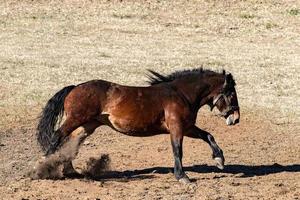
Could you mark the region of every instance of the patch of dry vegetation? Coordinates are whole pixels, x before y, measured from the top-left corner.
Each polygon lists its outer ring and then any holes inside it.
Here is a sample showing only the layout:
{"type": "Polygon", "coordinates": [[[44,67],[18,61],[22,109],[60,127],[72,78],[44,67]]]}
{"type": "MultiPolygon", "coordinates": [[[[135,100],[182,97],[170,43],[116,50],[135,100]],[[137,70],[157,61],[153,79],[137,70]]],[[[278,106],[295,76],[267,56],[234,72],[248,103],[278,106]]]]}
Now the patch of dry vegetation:
{"type": "Polygon", "coordinates": [[[54,92],[66,85],[78,83],[92,79],[104,79],[130,85],[145,85],[145,72],[148,68],[168,73],[178,69],[202,66],[214,69],[225,69],[233,73],[236,79],[241,107],[244,112],[260,110],[268,117],[275,121],[292,123],[299,122],[300,72],[300,39],[299,1],[272,1],[268,0],[258,1],[249,0],[245,1],[132,1],[9,1],[0,2],[0,98],[1,126],[9,126],[36,119],[41,108],[54,92]]]}

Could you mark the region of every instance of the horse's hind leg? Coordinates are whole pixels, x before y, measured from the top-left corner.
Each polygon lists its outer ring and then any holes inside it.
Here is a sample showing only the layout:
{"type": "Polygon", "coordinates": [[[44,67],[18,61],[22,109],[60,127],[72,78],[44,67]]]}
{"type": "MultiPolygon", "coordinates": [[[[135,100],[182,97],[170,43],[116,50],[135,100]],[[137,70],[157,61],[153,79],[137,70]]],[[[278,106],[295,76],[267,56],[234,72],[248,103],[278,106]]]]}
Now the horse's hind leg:
{"type": "Polygon", "coordinates": [[[71,117],[67,117],[67,118],[61,126],[55,133],[52,137],[51,139],[51,143],[50,147],[47,152],[46,155],[50,155],[54,153],[61,147],[62,147],[68,138],[69,135],[75,130],[79,127],[80,127],[83,122],[75,119],[71,117]]]}
{"type": "MultiPolygon", "coordinates": [[[[65,177],[80,177],[80,175],[74,168],[72,164],[72,160],[75,159],[76,155],[77,155],[79,146],[81,142],[81,141],[78,140],[84,140],[84,139],[86,136],[86,134],[83,127],[79,127],[71,133],[69,137],[67,142],[63,145],[65,146],[70,145],[68,146],[73,146],[73,152],[68,152],[72,154],[63,164],[63,173],[65,177]]],[[[63,147],[62,148],[63,150],[63,147]]]]}
{"type": "Polygon", "coordinates": [[[91,121],[78,128],[74,131],[71,134],[68,142],[66,143],[73,143],[73,145],[77,145],[73,147],[75,150],[74,155],[70,158],[73,158],[69,160],[65,162],[64,161],[64,165],[63,172],[64,176],[69,177],[77,177],[81,175],[78,173],[77,173],[72,164],[72,161],[75,157],[77,155],[80,144],[84,141],[86,137],[87,137],[93,133],[95,129],[101,125],[101,123],[95,120],[93,121],[91,121]]]}

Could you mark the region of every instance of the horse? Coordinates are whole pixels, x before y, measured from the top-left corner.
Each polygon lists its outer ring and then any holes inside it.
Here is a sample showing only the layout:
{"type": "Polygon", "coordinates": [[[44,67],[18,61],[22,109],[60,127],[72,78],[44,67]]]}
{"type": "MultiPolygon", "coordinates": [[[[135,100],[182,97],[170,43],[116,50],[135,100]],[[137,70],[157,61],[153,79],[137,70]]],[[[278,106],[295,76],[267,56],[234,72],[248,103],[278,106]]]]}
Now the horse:
{"type": "MultiPolygon", "coordinates": [[[[116,131],[129,136],[145,137],[160,134],[169,134],[170,136],[174,159],[174,174],[176,179],[181,182],[186,183],[190,182],[189,178],[183,170],[182,159],[183,154],[182,145],[184,136],[203,140],[211,147],[213,160],[215,159],[217,168],[223,169],[225,160],[222,149],[219,147],[211,134],[199,128],[195,125],[198,110],[203,106],[208,105],[212,110],[215,106],[224,118],[227,125],[233,125],[239,123],[240,115],[237,94],[235,88],[236,84],[232,75],[224,70],[221,72],[217,72],[201,68],[185,70],[178,70],[166,76],[152,70],[148,70],[148,80],[149,86],[144,87],[126,86],[104,80],[93,80],[77,85],[71,85],[64,88],[57,92],[47,103],[42,112],[37,128],[37,139],[46,155],[49,156],[58,150],[68,141],[77,136],[79,127],[85,132],[85,136],[78,145],[88,136],[92,134],[98,126],[107,125],[116,131]],[[58,122],[65,115],[65,120],[59,128],[56,128],[58,122]]],[[[64,172],[67,177],[68,171],[74,172],[71,159],[64,164],[64,172]]]]}

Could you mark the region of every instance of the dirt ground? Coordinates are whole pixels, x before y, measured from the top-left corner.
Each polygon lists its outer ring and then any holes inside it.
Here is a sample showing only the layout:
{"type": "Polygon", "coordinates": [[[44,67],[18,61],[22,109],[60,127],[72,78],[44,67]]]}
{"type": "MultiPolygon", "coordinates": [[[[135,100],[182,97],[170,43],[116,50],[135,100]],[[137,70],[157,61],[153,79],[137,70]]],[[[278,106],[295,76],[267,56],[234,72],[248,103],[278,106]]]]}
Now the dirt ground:
{"type": "Polygon", "coordinates": [[[184,185],[176,181],[172,173],[173,162],[169,137],[165,135],[146,138],[138,138],[121,135],[106,127],[99,128],[85,143],[81,148],[79,155],[75,162],[76,169],[80,171],[84,169],[90,157],[98,158],[103,153],[109,154],[111,161],[111,171],[104,173],[102,178],[94,179],[90,178],[55,180],[30,180],[26,175],[34,163],[33,158],[41,154],[34,140],[34,130],[29,127],[4,132],[1,149],[1,154],[5,156],[2,160],[2,171],[1,181],[6,181],[0,188],[2,199],[299,199],[300,195],[299,135],[294,128],[278,126],[266,122],[253,120],[244,115],[241,124],[234,127],[226,127],[223,119],[209,115],[202,115],[198,124],[213,134],[224,152],[226,160],[226,168],[222,171],[214,166],[209,147],[201,141],[186,138],[184,142],[184,162],[185,170],[192,180],[192,184],[184,185]]]}
{"type": "Polygon", "coordinates": [[[220,199],[300,199],[300,44],[300,1],[286,1],[267,0],[225,1],[196,0],[186,1],[58,1],[54,0],[36,1],[24,1],[8,0],[0,3],[0,185],[0,199],[220,199]],[[83,145],[75,162],[76,169],[80,172],[85,170],[90,158],[98,159],[103,154],[108,154],[111,160],[110,170],[97,177],[55,180],[30,180],[28,174],[42,154],[35,137],[37,119],[42,108],[48,99],[57,91],[66,85],[78,83],[93,79],[104,79],[128,85],[146,85],[146,69],[153,69],[166,74],[178,69],[191,68],[201,66],[215,70],[225,69],[233,74],[237,83],[237,89],[241,111],[241,123],[232,127],[227,127],[224,120],[216,116],[205,107],[200,110],[197,125],[213,134],[225,155],[226,165],[223,171],[215,167],[209,146],[202,141],[185,138],[183,164],[188,175],[192,180],[191,184],[185,185],[177,182],[172,173],[173,161],[169,136],[163,135],[146,138],[129,137],[118,133],[107,127],[100,127],[83,145]]]}

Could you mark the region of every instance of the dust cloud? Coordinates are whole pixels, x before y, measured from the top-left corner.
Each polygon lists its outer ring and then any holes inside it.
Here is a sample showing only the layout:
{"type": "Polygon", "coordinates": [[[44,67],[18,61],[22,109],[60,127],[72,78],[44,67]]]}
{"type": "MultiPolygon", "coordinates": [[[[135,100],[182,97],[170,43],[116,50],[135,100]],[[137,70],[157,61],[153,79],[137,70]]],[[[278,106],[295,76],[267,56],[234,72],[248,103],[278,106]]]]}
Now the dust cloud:
{"type": "Polygon", "coordinates": [[[51,155],[38,162],[30,173],[30,177],[33,179],[59,179],[63,177],[62,168],[63,170],[63,164],[73,160],[76,156],[78,152],[80,142],[82,137],[75,137],[77,138],[73,138],[64,144],[58,151],[51,155]]]}
{"type": "MultiPolygon", "coordinates": [[[[64,177],[63,172],[63,165],[68,162],[74,160],[78,152],[80,144],[82,137],[73,138],[64,144],[58,151],[51,155],[47,157],[45,157],[41,160],[37,162],[33,169],[28,175],[33,179],[60,179],[64,177]]],[[[87,162],[86,167],[82,172],[83,175],[87,177],[98,177],[102,175],[106,171],[110,170],[110,159],[108,154],[103,154],[98,158],[93,158],[95,157],[90,158],[87,162]]]]}
{"type": "Polygon", "coordinates": [[[102,154],[99,159],[95,158],[90,158],[87,163],[86,169],[83,172],[84,175],[89,177],[93,177],[96,178],[101,176],[105,172],[111,169],[110,165],[111,161],[109,155],[107,154],[102,154]]]}

